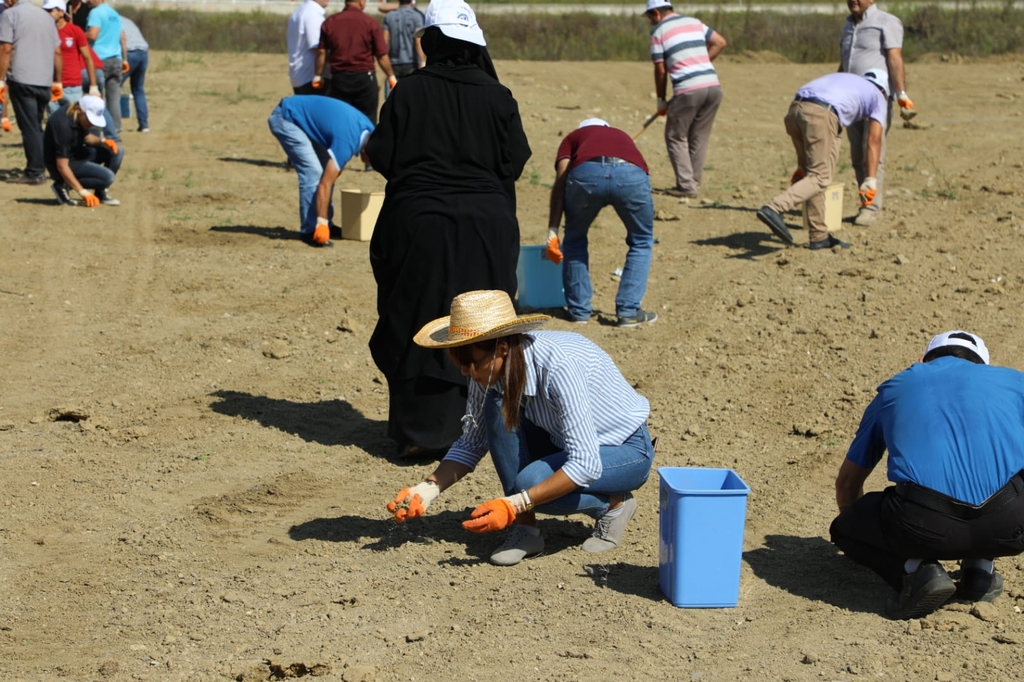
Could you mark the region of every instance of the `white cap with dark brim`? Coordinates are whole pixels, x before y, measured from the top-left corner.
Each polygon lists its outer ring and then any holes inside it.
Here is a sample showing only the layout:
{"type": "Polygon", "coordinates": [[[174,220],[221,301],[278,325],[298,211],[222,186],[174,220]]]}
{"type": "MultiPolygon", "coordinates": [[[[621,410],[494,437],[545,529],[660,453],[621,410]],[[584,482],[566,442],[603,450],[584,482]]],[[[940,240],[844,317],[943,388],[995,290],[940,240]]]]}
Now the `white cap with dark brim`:
{"type": "Polygon", "coordinates": [[[925,351],[925,356],[935,349],[947,346],[960,346],[972,351],[977,354],[986,365],[990,364],[990,359],[989,352],[983,340],[977,335],[961,330],[951,330],[937,335],[930,340],[925,351]]]}

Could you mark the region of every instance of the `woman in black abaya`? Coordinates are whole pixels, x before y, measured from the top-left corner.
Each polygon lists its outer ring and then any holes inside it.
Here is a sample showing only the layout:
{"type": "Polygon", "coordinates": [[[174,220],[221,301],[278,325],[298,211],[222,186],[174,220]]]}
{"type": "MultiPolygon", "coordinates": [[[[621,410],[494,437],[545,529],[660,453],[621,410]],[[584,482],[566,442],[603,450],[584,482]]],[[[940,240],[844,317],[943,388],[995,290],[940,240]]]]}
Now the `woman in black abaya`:
{"type": "Polygon", "coordinates": [[[387,379],[389,391],[389,436],[400,445],[402,456],[441,455],[461,434],[467,391],[466,379],[441,351],[417,347],[411,339],[425,323],[447,314],[454,296],[472,290],[499,289],[515,296],[519,235],[514,184],[531,154],[515,99],[499,82],[472,9],[462,0],[432,0],[420,38],[428,65],[402,80],[383,104],[379,124],[365,148],[373,168],[387,179],[385,199],[370,242],[370,260],[377,286],[378,322],[369,343],[375,363],[387,379]]]}

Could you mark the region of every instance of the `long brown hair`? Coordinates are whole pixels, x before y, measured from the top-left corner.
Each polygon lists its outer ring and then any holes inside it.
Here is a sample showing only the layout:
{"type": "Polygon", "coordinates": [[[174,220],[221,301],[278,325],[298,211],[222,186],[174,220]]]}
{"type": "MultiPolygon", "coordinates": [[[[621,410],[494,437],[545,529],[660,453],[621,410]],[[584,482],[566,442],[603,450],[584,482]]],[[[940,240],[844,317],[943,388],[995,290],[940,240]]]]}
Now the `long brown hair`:
{"type": "Polygon", "coordinates": [[[470,345],[453,347],[448,349],[450,359],[461,368],[472,364],[473,358],[472,349],[477,348],[488,354],[495,353],[498,343],[505,342],[508,347],[508,352],[504,359],[504,375],[505,387],[502,411],[505,425],[510,431],[518,429],[521,403],[526,384],[526,364],[522,333],[500,338],[482,341],[470,345]]]}

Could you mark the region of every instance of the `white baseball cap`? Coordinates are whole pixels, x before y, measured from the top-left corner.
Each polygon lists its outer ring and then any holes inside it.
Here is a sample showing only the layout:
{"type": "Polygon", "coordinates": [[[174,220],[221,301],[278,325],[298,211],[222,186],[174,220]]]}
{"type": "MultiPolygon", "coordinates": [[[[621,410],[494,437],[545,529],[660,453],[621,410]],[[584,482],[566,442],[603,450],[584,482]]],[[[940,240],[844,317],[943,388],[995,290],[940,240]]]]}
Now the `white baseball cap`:
{"type": "Polygon", "coordinates": [[[882,90],[885,95],[888,96],[889,90],[888,74],[876,69],[865,73],[864,77],[882,90]]]}
{"type": "Polygon", "coordinates": [[[85,95],[79,101],[80,107],[85,114],[92,125],[101,128],[105,127],[106,123],[104,101],[101,97],[92,95],[85,95]]]}
{"type": "Polygon", "coordinates": [[[928,344],[925,353],[925,357],[930,352],[938,348],[949,346],[960,346],[972,351],[978,355],[986,365],[990,364],[990,359],[989,352],[983,340],[977,335],[961,330],[953,330],[939,334],[932,338],[928,344]]]}
{"type": "Polygon", "coordinates": [[[577,129],[592,126],[599,126],[610,127],[610,124],[606,121],[602,119],[598,118],[587,118],[580,122],[577,129]]]}
{"type": "Polygon", "coordinates": [[[657,9],[668,7],[672,7],[672,3],[667,0],[647,0],[645,13],[657,9]]]}
{"type": "Polygon", "coordinates": [[[58,9],[66,13],[67,7],[65,0],[45,0],[42,6],[43,10],[49,11],[53,9],[58,9]]]}
{"type": "Polygon", "coordinates": [[[416,31],[415,37],[421,37],[426,29],[433,26],[438,27],[446,36],[481,46],[487,46],[482,30],[478,25],[474,10],[463,0],[432,0],[429,4],[425,14],[423,27],[416,31]]]}

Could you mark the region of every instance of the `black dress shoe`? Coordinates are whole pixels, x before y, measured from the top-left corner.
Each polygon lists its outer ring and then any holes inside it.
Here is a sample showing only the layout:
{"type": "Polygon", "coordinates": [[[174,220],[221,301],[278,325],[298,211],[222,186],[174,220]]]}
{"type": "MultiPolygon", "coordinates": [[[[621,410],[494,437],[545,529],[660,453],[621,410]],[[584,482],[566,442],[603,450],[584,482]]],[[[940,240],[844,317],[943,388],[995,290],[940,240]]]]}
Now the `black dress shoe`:
{"type": "Polygon", "coordinates": [[[765,205],[760,208],[756,214],[759,220],[770,228],[772,232],[786,243],[790,245],[795,243],[793,238],[781,215],[769,206],[765,205]]]}
{"type": "Polygon", "coordinates": [[[902,620],[923,617],[938,609],[952,597],[957,587],[938,561],[931,561],[921,564],[917,571],[911,574],[904,575],[902,588],[900,592],[892,594],[885,608],[887,617],[896,620],[902,620]]]}
{"type": "Polygon", "coordinates": [[[1002,593],[1004,581],[1002,576],[996,570],[991,574],[979,568],[966,568],[961,571],[961,577],[956,587],[955,598],[972,602],[992,602],[1002,593]]]}
{"type": "Polygon", "coordinates": [[[23,175],[16,178],[6,181],[11,184],[32,185],[40,185],[45,183],[46,179],[44,176],[33,176],[23,175]]]}
{"type": "Polygon", "coordinates": [[[849,249],[851,244],[842,241],[830,234],[829,234],[826,239],[818,242],[810,242],[808,248],[812,250],[830,249],[837,246],[843,249],[849,249]]]}

